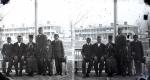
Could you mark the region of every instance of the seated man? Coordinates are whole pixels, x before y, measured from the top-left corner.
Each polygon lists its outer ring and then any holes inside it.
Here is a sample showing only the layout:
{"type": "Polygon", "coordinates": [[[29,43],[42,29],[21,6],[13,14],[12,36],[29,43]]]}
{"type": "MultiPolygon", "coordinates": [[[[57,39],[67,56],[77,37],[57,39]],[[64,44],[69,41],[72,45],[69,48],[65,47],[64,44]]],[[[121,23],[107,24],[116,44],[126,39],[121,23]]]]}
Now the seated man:
{"type": "Polygon", "coordinates": [[[25,59],[26,53],[26,46],[22,41],[22,37],[20,36],[17,37],[18,42],[14,43],[14,52],[15,54],[14,59],[14,63],[16,74],[16,76],[19,76],[17,75],[22,76],[22,72],[25,59]],[[19,68],[18,67],[19,64],[17,63],[21,63],[20,64],[19,68]],[[19,74],[18,75],[18,70],[19,70],[19,74]]]}
{"type": "Polygon", "coordinates": [[[27,45],[26,44],[27,48],[26,47],[27,55],[27,70],[28,76],[33,76],[34,72],[38,71],[37,70],[37,62],[35,58],[36,45],[33,41],[33,35],[29,35],[29,41],[27,45]]]}
{"type": "Polygon", "coordinates": [[[83,45],[81,54],[82,54],[83,59],[82,64],[82,69],[83,77],[89,77],[89,74],[91,70],[93,64],[93,60],[92,49],[91,39],[89,38],[86,39],[86,44],[83,45]],[[86,63],[90,63],[88,64],[88,68],[86,72],[86,63]]]}
{"type": "Polygon", "coordinates": [[[2,52],[1,52],[3,56],[2,69],[2,71],[4,74],[5,72],[8,77],[9,75],[10,70],[11,72],[11,68],[13,64],[13,44],[11,43],[11,39],[9,36],[7,39],[7,43],[3,45],[2,52]],[[8,62],[8,68],[6,73],[6,71],[6,62],[8,62]]]}
{"type": "Polygon", "coordinates": [[[106,47],[101,41],[101,36],[98,36],[97,38],[97,42],[94,44],[93,45],[94,59],[94,67],[96,75],[96,77],[100,77],[102,73],[102,71],[104,68],[104,57],[106,54],[106,47]]]}

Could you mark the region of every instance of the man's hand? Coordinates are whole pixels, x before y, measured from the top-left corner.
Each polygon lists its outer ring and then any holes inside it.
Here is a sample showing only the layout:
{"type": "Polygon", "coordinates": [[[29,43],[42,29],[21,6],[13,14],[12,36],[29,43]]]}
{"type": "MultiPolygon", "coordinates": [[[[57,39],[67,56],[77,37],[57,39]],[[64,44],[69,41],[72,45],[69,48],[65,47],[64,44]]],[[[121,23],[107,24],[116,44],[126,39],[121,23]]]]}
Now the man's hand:
{"type": "Polygon", "coordinates": [[[97,60],[97,57],[95,55],[94,60],[97,60]]]}
{"type": "Polygon", "coordinates": [[[24,59],[26,57],[22,56],[21,59],[24,59]]]}
{"type": "Polygon", "coordinates": [[[104,57],[102,55],[101,60],[104,60],[104,57]]]}
{"type": "Polygon", "coordinates": [[[15,61],[17,58],[17,56],[14,56],[15,61]]]}

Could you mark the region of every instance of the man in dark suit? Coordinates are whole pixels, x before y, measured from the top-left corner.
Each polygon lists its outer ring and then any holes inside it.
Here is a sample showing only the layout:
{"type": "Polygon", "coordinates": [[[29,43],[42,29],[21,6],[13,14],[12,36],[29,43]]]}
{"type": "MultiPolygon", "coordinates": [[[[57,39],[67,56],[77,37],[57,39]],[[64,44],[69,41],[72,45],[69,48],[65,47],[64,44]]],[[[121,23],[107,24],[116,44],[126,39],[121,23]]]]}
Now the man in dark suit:
{"type": "Polygon", "coordinates": [[[38,30],[39,33],[36,37],[36,56],[38,64],[38,74],[46,75],[46,65],[45,67],[46,59],[46,51],[47,39],[46,35],[43,34],[43,29],[41,26],[38,30]]]}
{"type": "Polygon", "coordinates": [[[118,30],[118,34],[115,39],[116,49],[116,58],[117,62],[118,74],[124,76],[126,75],[126,59],[127,61],[126,54],[127,54],[126,47],[126,37],[122,34],[122,30],[120,27],[118,30]]]}
{"type": "Polygon", "coordinates": [[[14,63],[16,74],[16,76],[19,76],[17,75],[22,76],[22,72],[23,68],[26,55],[26,45],[21,41],[23,40],[21,36],[18,36],[17,38],[18,42],[14,43],[14,52],[15,54],[14,59],[14,63]],[[20,62],[20,66],[18,68],[18,66],[20,62]],[[18,75],[18,71],[19,69],[19,73],[18,75]]]}
{"type": "Polygon", "coordinates": [[[11,68],[13,64],[13,44],[11,42],[11,38],[9,37],[7,37],[7,43],[3,45],[2,52],[1,51],[3,58],[2,67],[2,71],[4,74],[5,72],[8,77],[9,75],[10,70],[11,72],[11,68]],[[8,66],[7,73],[6,72],[6,62],[8,62],[8,66]]]}
{"type": "Polygon", "coordinates": [[[134,40],[134,41],[131,42],[131,47],[133,58],[135,62],[136,73],[137,75],[141,75],[142,71],[142,64],[141,63],[143,62],[144,58],[144,53],[143,49],[142,42],[138,40],[138,36],[136,35],[133,36],[134,40]]]}
{"type": "Polygon", "coordinates": [[[97,78],[99,76],[100,77],[103,69],[104,67],[104,57],[106,54],[106,47],[101,41],[101,36],[98,36],[97,38],[97,42],[94,44],[93,45],[94,61],[94,67],[97,78]],[[99,67],[98,68],[98,66],[99,66],[99,67]]]}
{"type": "Polygon", "coordinates": [[[61,40],[59,40],[59,35],[58,34],[54,34],[54,41],[52,41],[52,48],[54,56],[55,61],[56,71],[57,72],[56,75],[62,75],[62,61],[64,58],[64,49],[63,44],[61,40]]]}
{"type": "Polygon", "coordinates": [[[105,66],[106,64],[105,69],[105,71],[108,75],[108,77],[112,77],[115,72],[116,72],[117,69],[116,66],[117,68],[115,56],[116,53],[115,48],[115,44],[111,41],[113,40],[113,36],[109,35],[108,38],[108,43],[106,45],[106,58],[105,56],[106,60],[105,66]]]}
{"type": "Polygon", "coordinates": [[[28,76],[33,76],[34,72],[38,71],[37,70],[37,62],[35,58],[36,51],[35,53],[36,49],[36,45],[33,41],[33,35],[29,35],[29,41],[26,46],[27,46],[26,50],[27,54],[26,58],[27,62],[26,67],[27,65],[26,70],[28,74],[28,76]]]}
{"type": "Polygon", "coordinates": [[[93,63],[93,58],[92,49],[91,38],[87,38],[86,40],[86,44],[83,45],[81,54],[82,54],[83,59],[82,62],[82,69],[83,77],[89,77],[89,74],[91,70],[93,63]],[[88,64],[88,68],[86,72],[86,63],[90,63],[88,64]]]}

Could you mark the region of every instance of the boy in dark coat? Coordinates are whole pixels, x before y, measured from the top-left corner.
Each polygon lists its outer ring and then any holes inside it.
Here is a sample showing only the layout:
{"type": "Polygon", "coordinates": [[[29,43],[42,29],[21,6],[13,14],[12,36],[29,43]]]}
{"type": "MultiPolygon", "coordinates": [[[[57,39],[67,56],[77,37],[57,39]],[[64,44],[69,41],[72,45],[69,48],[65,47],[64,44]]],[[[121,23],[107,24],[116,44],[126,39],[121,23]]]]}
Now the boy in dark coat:
{"type": "Polygon", "coordinates": [[[144,53],[143,49],[142,42],[138,40],[138,36],[136,35],[133,36],[134,40],[134,41],[131,42],[131,47],[133,58],[135,62],[136,73],[137,75],[141,75],[142,71],[142,64],[141,63],[143,62],[144,58],[144,53]]]}
{"type": "Polygon", "coordinates": [[[86,40],[87,43],[83,45],[81,54],[82,54],[83,59],[82,64],[82,69],[83,77],[89,77],[89,74],[91,70],[93,64],[93,60],[92,47],[91,40],[92,39],[88,38],[86,40]],[[87,72],[86,70],[86,63],[90,63],[88,65],[87,72]]]}

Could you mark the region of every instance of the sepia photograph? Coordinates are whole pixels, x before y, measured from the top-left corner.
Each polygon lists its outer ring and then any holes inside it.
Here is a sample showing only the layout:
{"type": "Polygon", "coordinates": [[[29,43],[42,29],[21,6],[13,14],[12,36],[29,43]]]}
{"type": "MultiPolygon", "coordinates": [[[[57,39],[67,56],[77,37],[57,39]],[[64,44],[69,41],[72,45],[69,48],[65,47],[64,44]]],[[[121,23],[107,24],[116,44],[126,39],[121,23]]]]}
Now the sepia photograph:
{"type": "Polygon", "coordinates": [[[150,80],[150,0],[0,0],[0,80],[150,80]]]}

